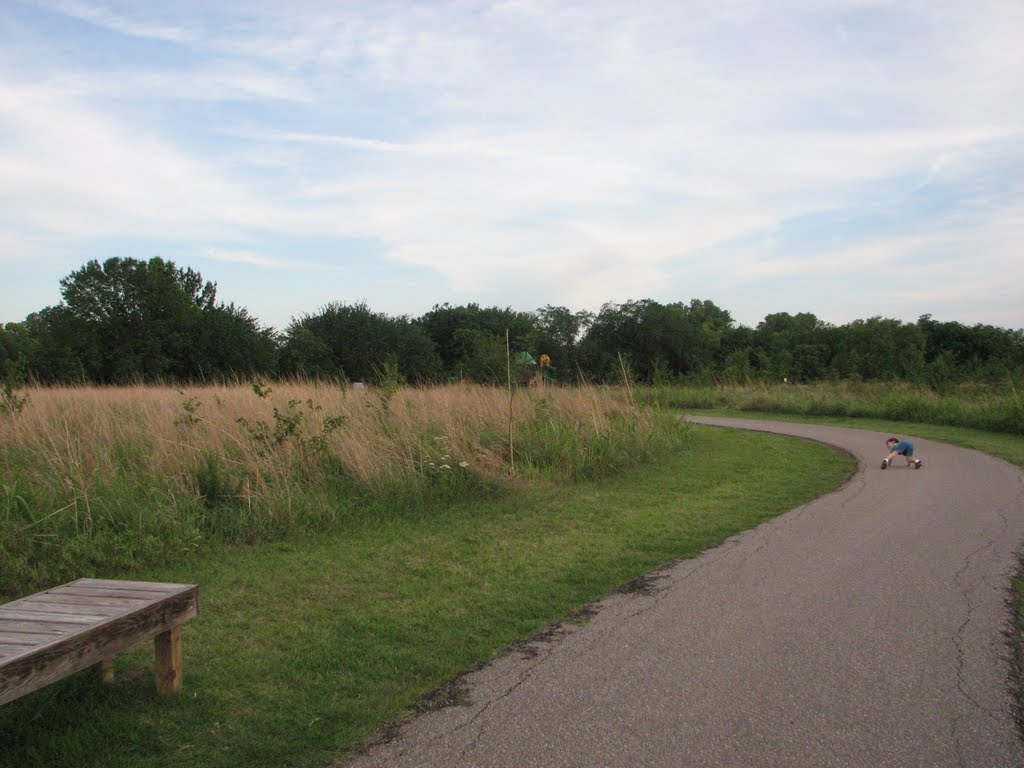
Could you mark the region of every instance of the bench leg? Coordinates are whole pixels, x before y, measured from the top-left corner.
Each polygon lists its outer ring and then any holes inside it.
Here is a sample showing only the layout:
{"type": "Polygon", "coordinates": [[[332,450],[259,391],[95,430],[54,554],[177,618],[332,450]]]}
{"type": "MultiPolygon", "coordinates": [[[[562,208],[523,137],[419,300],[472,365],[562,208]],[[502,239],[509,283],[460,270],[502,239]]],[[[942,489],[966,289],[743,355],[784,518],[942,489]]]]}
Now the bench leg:
{"type": "Polygon", "coordinates": [[[104,683],[108,684],[113,682],[114,678],[113,662],[112,659],[104,659],[95,665],[94,668],[99,679],[104,683]]]}
{"type": "Polygon", "coordinates": [[[155,645],[155,675],[157,692],[163,694],[171,694],[176,693],[180,690],[183,678],[182,659],[182,648],[180,632],[180,627],[175,627],[156,636],[154,641],[155,645]]]}

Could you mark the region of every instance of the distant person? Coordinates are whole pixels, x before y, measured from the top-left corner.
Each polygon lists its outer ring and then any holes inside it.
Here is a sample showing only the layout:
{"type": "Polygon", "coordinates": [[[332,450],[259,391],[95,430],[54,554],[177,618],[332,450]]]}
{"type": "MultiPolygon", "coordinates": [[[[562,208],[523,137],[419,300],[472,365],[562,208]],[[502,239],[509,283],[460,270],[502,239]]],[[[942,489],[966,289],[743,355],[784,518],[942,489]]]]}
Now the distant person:
{"type": "Polygon", "coordinates": [[[895,437],[890,437],[885,444],[889,452],[883,461],[881,467],[883,469],[887,469],[895,458],[901,455],[905,457],[908,466],[917,469],[921,468],[922,464],[921,460],[913,458],[914,452],[914,445],[911,441],[905,440],[901,440],[895,437]]]}

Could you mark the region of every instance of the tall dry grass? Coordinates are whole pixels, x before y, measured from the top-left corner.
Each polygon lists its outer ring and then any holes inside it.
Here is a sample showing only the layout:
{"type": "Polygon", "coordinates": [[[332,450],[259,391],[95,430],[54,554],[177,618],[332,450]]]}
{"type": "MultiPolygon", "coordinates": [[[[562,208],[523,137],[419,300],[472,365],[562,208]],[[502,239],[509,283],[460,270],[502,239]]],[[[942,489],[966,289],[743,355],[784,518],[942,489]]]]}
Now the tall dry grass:
{"type": "Polygon", "coordinates": [[[358,515],[404,513],[441,501],[500,492],[518,479],[539,476],[570,480],[600,475],[650,455],[657,447],[678,441],[680,428],[597,388],[520,390],[510,400],[509,392],[488,387],[456,385],[424,389],[396,387],[358,391],[317,381],[260,385],[213,385],[180,389],[148,386],[32,388],[23,410],[0,418],[0,580],[0,592],[12,593],[11,584],[29,585],[63,575],[115,572],[151,558],[164,559],[198,547],[213,536],[238,541],[266,540],[299,531],[319,530],[358,515]]]}
{"type": "MultiPolygon", "coordinates": [[[[4,423],[0,438],[5,471],[17,463],[34,484],[59,489],[69,485],[86,495],[118,474],[140,466],[166,479],[168,486],[183,491],[193,484],[194,469],[203,457],[211,456],[263,483],[291,476],[299,469],[318,479],[325,469],[317,460],[327,453],[335,457],[348,475],[370,489],[395,478],[422,473],[424,463],[444,455],[486,474],[505,474],[509,463],[509,393],[489,387],[456,385],[426,389],[400,389],[384,401],[378,390],[361,391],[315,382],[275,384],[256,393],[250,385],[216,385],[178,389],[143,386],[100,388],[53,387],[28,390],[29,408],[4,423]]],[[[649,417],[594,388],[523,391],[513,399],[511,409],[514,430],[538,417],[538,403],[552,423],[571,424],[596,436],[611,430],[613,421],[629,415],[643,425],[649,417]]]]}

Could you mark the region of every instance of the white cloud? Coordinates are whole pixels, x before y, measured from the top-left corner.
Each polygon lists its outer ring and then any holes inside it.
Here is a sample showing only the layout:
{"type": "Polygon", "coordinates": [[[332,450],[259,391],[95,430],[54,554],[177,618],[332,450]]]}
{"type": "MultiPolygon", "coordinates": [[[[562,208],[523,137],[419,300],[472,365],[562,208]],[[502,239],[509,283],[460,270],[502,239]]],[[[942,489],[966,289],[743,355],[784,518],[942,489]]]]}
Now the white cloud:
{"type": "Polygon", "coordinates": [[[129,36],[176,43],[189,43],[197,38],[195,31],[184,26],[163,24],[143,17],[137,13],[119,13],[103,4],[86,2],[77,0],[33,0],[38,6],[69,16],[105,29],[129,36]]]}
{"type": "Polygon", "coordinates": [[[0,127],[9,137],[0,148],[0,199],[7,215],[44,232],[91,237],[140,234],[162,236],[170,234],[195,236],[233,226],[272,226],[290,217],[288,212],[262,203],[222,177],[217,168],[180,151],[154,136],[134,130],[46,88],[0,82],[0,127]]]}
{"type": "MultiPolygon", "coordinates": [[[[993,273],[1012,271],[1014,230],[976,212],[1020,200],[1024,101],[1023,5],[1010,1],[899,4],[876,1],[649,3],[479,2],[452,4],[373,3],[360,5],[241,3],[208,9],[198,3],[147,8],[54,0],[47,7],[135,38],[182,43],[183,59],[91,70],[52,65],[34,85],[0,73],[0,201],[11,220],[69,237],[94,238],[126,233],[207,243],[245,243],[207,251],[207,257],[265,268],[290,263],[313,271],[326,265],[297,259],[289,245],[263,245],[264,232],[279,244],[293,237],[371,241],[390,260],[438,272],[457,293],[493,295],[535,279],[538,304],[558,295],[592,308],[609,299],[701,288],[669,282],[682,274],[721,286],[723,265],[707,262],[708,254],[730,252],[731,282],[849,271],[849,263],[887,264],[907,253],[921,259],[942,245],[951,282],[982,258],[993,273]],[[795,222],[828,211],[872,222],[868,213],[891,208],[909,213],[897,226],[785,252],[729,243],[792,243],[795,222]],[[971,206],[970,217],[908,204],[930,194],[945,195],[954,211],[971,206]]],[[[919,291],[939,282],[939,270],[917,275],[919,291]]]]}
{"type": "Polygon", "coordinates": [[[211,247],[206,249],[205,253],[205,257],[212,260],[231,263],[238,263],[270,268],[280,266],[279,262],[248,250],[229,250],[211,247]]]}

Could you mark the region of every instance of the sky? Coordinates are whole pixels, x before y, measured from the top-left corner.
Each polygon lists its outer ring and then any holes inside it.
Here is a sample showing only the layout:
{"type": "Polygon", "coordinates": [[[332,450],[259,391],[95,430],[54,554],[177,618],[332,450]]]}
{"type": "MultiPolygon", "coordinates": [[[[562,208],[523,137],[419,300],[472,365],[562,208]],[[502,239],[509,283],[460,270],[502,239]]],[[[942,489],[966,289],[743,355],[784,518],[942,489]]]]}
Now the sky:
{"type": "Polygon", "coordinates": [[[1024,327],[1024,4],[1019,0],[471,0],[404,2],[381,0],[0,0],[0,322],[12,322],[61,300],[60,280],[92,259],[162,257],[218,283],[218,299],[247,308],[263,325],[280,329],[331,302],[364,302],[376,312],[416,317],[445,302],[531,310],[550,305],[597,312],[605,302],[710,300],[750,327],[771,312],[810,312],[835,325],[876,316],[1024,327]]]}

